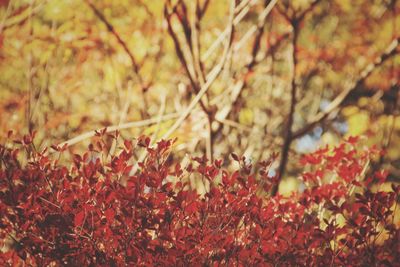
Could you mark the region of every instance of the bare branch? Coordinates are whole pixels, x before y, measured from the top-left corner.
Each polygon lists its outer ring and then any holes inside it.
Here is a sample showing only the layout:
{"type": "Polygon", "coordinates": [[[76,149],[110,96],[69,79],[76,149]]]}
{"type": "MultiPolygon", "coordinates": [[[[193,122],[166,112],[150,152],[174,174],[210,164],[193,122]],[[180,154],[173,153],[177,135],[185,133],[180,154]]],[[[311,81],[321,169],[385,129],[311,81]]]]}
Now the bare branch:
{"type": "Polygon", "coordinates": [[[234,17],[234,0],[233,0],[231,8],[231,17],[229,23],[228,39],[225,47],[224,52],[219,62],[210,72],[207,76],[207,80],[206,82],[199,92],[186,109],[169,130],[163,135],[162,139],[166,139],[175,131],[179,128],[190,113],[206,92],[210,87],[211,85],[216,79],[221,72],[224,66],[230,50],[231,50],[233,40],[234,30],[233,15],[234,17]]]}
{"type": "Polygon", "coordinates": [[[27,5],[27,6],[16,10],[11,16],[8,16],[10,11],[11,11],[13,3],[13,1],[9,1],[6,11],[6,13],[2,19],[1,23],[0,24],[0,33],[4,32],[3,31],[18,25],[22,25],[32,17],[39,13],[48,1],[49,0],[44,0],[44,1],[35,6],[36,7],[31,8],[31,5],[27,5]]]}
{"type": "Polygon", "coordinates": [[[292,130],[295,110],[297,102],[296,96],[297,92],[296,73],[298,60],[297,55],[297,43],[299,34],[299,30],[297,22],[295,19],[292,23],[293,30],[292,45],[292,72],[291,85],[290,104],[290,108],[287,119],[287,122],[284,134],[284,142],[283,142],[278,170],[278,180],[276,184],[272,187],[271,194],[273,196],[275,196],[278,190],[279,184],[284,174],[287,164],[290,146],[293,140],[292,135],[292,130]]]}
{"type": "Polygon", "coordinates": [[[297,101],[296,97],[298,88],[296,81],[296,72],[298,60],[297,55],[297,43],[299,35],[299,27],[301,22],[307,14],[313,10],[316,5],[321,1],[319,0],[314,0],[310,5],[310,6],[299,15],[293,14],[293,17],[288,17],[287,14],[281,12],[284,17],[291,23],[293,31],[292,48],[292,64],[293,62],[291,85],[290,104],[290,108],[287,119],[287,122],[284,134],[284,142],[282,147],[278,169],[278,181],[273,186],[271,191],[271,195],[274,196],[277,194],[280,182],[285,172],[289,154],[290,147],[294,139],[292,129],[293,127],[294,117],[297,101]]]}
{"type": "MultiPolygon", "coordinates": [[[[201,47],[200,36],[201,28],[200,21],[204,14],[205,10],[202,13],[199,0],[196,0],[196,4],[193,13],[193,25],[191,26],[193,30],[192,33],[192,38],[193,48],[192,53],[193,63],[198,82],[200,86],[204,86],[206,80],[203,63],[200,56],[201,52],[201,47]]],[[[213,147],[214,141],[212,131],[212,124],[214,120],[214,112],[211,108],[208,101],[208,96],[207,91],[205,95],[207,106],[207,110],[205,110],[207,117],[208,124],[207,127],[207,133],[208,131],[206,142],[206,154],[208,159],[212,162],[213,160],[213,147]]]]}
{"type": "Polygon", "coordinates": [[[296,20],[300,22],[301,21],[303,20],[305,16],[309,13],[315,8],[317,4],[321,2],[321,0],[316,0],[312,2],[307,9],[306,9],[298,15],[296,16],[296,20]]]}
{"type": "MultiPolygon", "coordinates": [[[[260,29],[256,36],[254,40],[252,52],[250,61],[246,66],[246,70],[243,76],[245,77],[254,70],[257,64],[258,64],[269,55],[275,52],[275,51],[280,45],[282,41],[286,39],[289,35],[288,33],[283,35],[270,47],[261,60],[257,60],[257,55],[259,51],[260,45],[258,44],[261,40],[261,36],[260,32],[265,30],[260,29]]],[[[215,117],[219,120],[223,120],[227,118],[231,113],[234,107],[239,100],[241,96],[243,91],[246,87],[247,83],[246,79],[241,79],[237,82],[236,82],[233,88],[231,96],[232,99],[230,104],[226,108],[222,109],[217,113],[215,117]]],[[[221,124],[218,129],[215,130],[215,132],[219,132],[221,129],[221,124]]],[[[238,42],[242,44],[242,41],[238,42]]],[[[237,48],[235,45],[235,49],[237,48]]]]}
{"type": "MultiPolygon", "coordinates": [[[[201,58],[203,62],[206,61],[226,37],[229,33],[229,27],[228,27],[224,29],[224,30],[213,43],[208,49],[202,56],[201,58]]],[[[239,6],[235,9],[240,10],[238,14],[234,19],[233,22],[233,26],[235,26],[239,24],[241,20],[245,17],[250,10],[250,6],[256,4],[254,3],[259,2],[256,0],[252,0],[245,2],[247,4],[239,9],[239,6]]]]}
{"type": "Polygon", "coordinates": [[[326,119],[331,114],[339,108],[345,101],[352,91],[356,90],[360,86],[363,84],[366,79],[370,76],[373,71],[384,63],[388,59],[392,57],[398,53],[397,49],[399,46],[400,41],[400,37],[391,42],[384,53],[377,58],[374,62],[370,64],[362,71],[360,75],[356,81],[352,83],[335,98],[329,105],[325,110],[317,114],[312,118],[310,120],[307,125],[297,131],[293,133],[292,138],[294,139],[298,138],[302,136],[313,129],[317,125],[326,119]]]}
{"type": "Polygon", "coordinates": [[[198,2],[197,1],[196,7],[197,11],[196,12],[199,19],[200,20],[204,15],[209,5],[210,1],[211,0],[205,0],[202,7],[201,5],[200,7],[200,3],[198,2]]]}
{"type": "MultiPolygon", "coordinates": [[[[173,40],[176,53],[181,63],[185,70],[191,84],[195,92],[198,93],[200,90],[199,85],[194,67],[188,63],[188,61],[185,57],[182,46],[179,40],[177,35],[174,30],[172,26],[171,19],[171,14],[168,9],[168,5],[165,5],[164,9],[164,13],[167,23],[168,31],[173,40]]],[[[209,113],[208,112],[207,108],[204,102],[200,99],[200,104],[205,113],[209,113]]],[[[168,0],[167,4],[170,4],[168,0]]],[[[187,41],[188,43],[188,39],[186,39],[187,41]]],[[[189,42],[191,43],[191,39],[189,42]]],[[[191,48],[191,52],[193,51],[191,48]]],[[[173,10],[175,9],[174,7],[173,10]]]]}
{"type": "Polygon", "coordinates": [[[252,58],[250,63],[249,64],[248,68],[251,70],[256,63],[256,59],[258,52],[260,48],[261,37],[263,36],[265,23],[268,16],[277,2],[277,0],[271,0],[267,5],[267,1],[265,1],[266,3],[265,2],[266,7],[265,8],[258,18],[258,23],[257,25],[252,27],[249,31],[251,35],[255,32],[257,32],[253,45],[252,52],[252,58]]]}
{"type": "MultiPolygon", "coordinates": [[[[126,123],[125,123],[118,125],[111,126],[106,128],[107,133],[119,130],[131,128],[137,128],[147,126],[149,125],[158,123],[160,121],[165,121],[173,119],[179,117],[180,113],[172,113],[164,115],[163,114],[162,118],[157,117],[144,120],[126,123]]],[[[82,141],[92,137],[96,135],[97,134],[95,133],[105,128],[101,128],[99,129],[90,131],[79,135],[73,138],[59,144],[57,145],[61,147],[65,145],[69,147],[82,141]]]]}
{"type": "Polygon", "coordinates": [[[0,35],[2,34],[5,24],[6,21],[12,8],[12,1],[9,1],[7,5],[7,7],[5,11],[5,15],[4,13],[2,20],[1,18],[0,27],[0,35]]]}
{"type": "Polygon", "coordinates": [[[90,1],[92,0],[85,0],[85,1],[99,19],[104,23],[107,28],[108,31],[115,37],[130,59],[134,72],[136,75],[143,92],[147,91],[148,87],[144,82],[143,78],[140,74],[140,66],[134,56],[132,52],[128,47],[126,43],[115,29],[114,27],[101,12],[101,11],[97,9],[95,5],[90,1]]]}

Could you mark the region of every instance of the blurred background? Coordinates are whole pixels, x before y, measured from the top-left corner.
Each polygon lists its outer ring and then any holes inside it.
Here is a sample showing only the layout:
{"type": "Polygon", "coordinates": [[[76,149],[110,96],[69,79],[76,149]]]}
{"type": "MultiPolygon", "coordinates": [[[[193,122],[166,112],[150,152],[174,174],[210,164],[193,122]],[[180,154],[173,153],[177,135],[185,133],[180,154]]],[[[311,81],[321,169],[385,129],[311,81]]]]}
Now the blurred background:
{"type": "Polygon", "coordinates": [[[400,47],[400,1],[392,0],[235,0],[118,0],[114,1],[50,0],[0,0],[0,141],[4,142],[10,129],[18,136],[37,130],[36,146],[40,148],[70,140],[68,150],[74,154],[86,149],[94,130],[119,125],[124,138],[130,139],[145,134],[155,141],[161,138],[177,138],[175,153],[179,159],[188,154],[227,159],[231,152],[246,156],[253,163],[269,158],[272,153],[279,153],[274,169],[284,175],[286,183],[294,182],[300,170],[298,162],[301,155],[326,145],[333,145],[350,136],[361,135],[366,145],[375,145],[388,151],[376,164],[389,170],[391,180],[400,177],[400,112],[399,107],[400,47]]]}

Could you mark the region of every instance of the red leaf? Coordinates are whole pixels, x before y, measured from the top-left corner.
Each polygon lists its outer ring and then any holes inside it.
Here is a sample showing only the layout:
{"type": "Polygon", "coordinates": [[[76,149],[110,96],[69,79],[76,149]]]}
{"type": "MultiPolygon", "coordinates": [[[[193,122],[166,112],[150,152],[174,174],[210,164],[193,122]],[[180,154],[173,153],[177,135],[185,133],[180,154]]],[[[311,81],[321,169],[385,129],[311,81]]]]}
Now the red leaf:
{"type": "Polygon", "coordinates": [[[358,136],[350,136],[346,141],[349,143],[354,145],[355,144],[358,142],[359,138],[358,136]]]}
{"type": "Polygon", "coordinates": [[[129,152],[132,148],[132,142],[128,140],[125,140],[124,143],[124,145],[129,152]]]}
{"type": "Polygon", "coordinates": [[[105,238],[109,239],[112,235],[113,233],[109,227],[106,227],[104,230],[104,232],[105,238]]]}
{"type": "Polygon", "coordinates": [[[192,214],[198,211],[198,204],[195,200],[194,202],[192,202],[185,207],[185,212],[189,214],[192,214]]]}
{"type": "Polygon", "coordinates": [[[221,168],[223,161],[221,158],[220,160],[216,160],[215,159],[214,164],[217,168],[221,168]]]}
{"type": "Polygon", "coordinates": [[[79,212],[75,215],[74,222],[75,227],[80,226],[82,225],[80,224],[82,224],[85,217],[85,211],[81,211],[79,212]]]}
{"type": "Polygon", "coordinates": [[[182,171],[180,163],[177,163],[175,166],[175,176],[179,177],[180,176],[182,175],[183,171],[182,171]]]}
{"type": "Polygon", "coordinates": [[[383,170],[375,172],[375,176],[378,180],[380,184],[381,183],[385,182],[386,179],[389,173],[387,170],[383,170]]]}
{"type": "Polygon", "coordinates": [[[111,193],[106,197],[105,202],[108,203],[109,203],[115,200],[116,196],[115,192],[111,191],[111,193]]]}
{"type": "Polygon", "coordinates": [[[111,209],[106,210],[104,213],[107,220],[108,221],[110,222],[111,221],[114,219],[115,214],[114,210],[110,208],[111,209]]]}

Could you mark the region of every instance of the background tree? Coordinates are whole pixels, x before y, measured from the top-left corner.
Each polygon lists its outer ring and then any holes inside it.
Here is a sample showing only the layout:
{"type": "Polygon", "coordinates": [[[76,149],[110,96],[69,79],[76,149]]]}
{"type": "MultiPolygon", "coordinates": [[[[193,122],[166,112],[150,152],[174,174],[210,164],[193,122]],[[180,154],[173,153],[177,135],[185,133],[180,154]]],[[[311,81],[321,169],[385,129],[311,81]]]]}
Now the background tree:
{"type": "MultiPolygon", "coordinates": [[[[144,134],[151,136],[153,141],[161,138],[178,137],[176,157],[183,159],[185,152],[195,152],[215,159],[234,151],[252,158],[254,163],[266,158],[274,152],[280,153],[274,167],[279,177],[296,184],[298,155],[326,144],[333,144],[350,135],[367,135],[369,142],[387,150],[374,167],[383,166],[390,171],[391,180],[400,175],[400,156],[398,148],[400,140],[399,95],[399,54],[400,4],[394,0],[370,1],[328,0],[264,1],[259,0],[225,1],[206,0],[188,1],[181,0],[152,1],[142,0],[98,1],[0,0],[0,114],[0,134],[3,141],[10,128],[21,134],[37,130],[36,147],[42,147],[55,143],[68,143],[70,152],[76,152],[88,145],[94,129],[106,127],[110,130],[122,129],[121,135],[127,138],[144,134]]],[[[110,140],[110,147],[116,147],[117,143],[110,140]]]]}

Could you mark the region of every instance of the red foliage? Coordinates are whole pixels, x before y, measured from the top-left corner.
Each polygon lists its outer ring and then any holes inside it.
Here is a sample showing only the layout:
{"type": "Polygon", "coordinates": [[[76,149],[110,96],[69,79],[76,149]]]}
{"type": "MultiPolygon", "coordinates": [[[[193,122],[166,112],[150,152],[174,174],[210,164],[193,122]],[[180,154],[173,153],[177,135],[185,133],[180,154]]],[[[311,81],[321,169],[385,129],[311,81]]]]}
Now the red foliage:
{"type": "MultiPolygon", "coordinates": [[[[106,162],[93,145],[85,155],[75,155],[71,167],[63,166],[46,154],[35,151],[31,136],[27,136],[19,144],[21,151],[9,145],[0,146],[0,239],[10,244],[0,255],[0,266],[15,265],[23,262],[34,266],[61,265],[103,266],[148,265],[205,265],[322,266],[395,266],[400,254],[400,233],[398,225],[394,225],[394,210],[399,199],[400,186],[392,185],[393,192],[371,192],[369,185],[375,182],[382,183],[386,177],[384,172],[377,172],[365,180],[368,163],[374,151],[356,151],[354,139],[333,149],[327,148],[306,156],[302,161],[311,170],[303,175],[305,190],[288,198],[280,196],[270,197],[267,192],[276,180],[268,175],[272,160],[261,162],[259,175],[251,174],[252,166],[246,165],[243,157],[231,154],[241,167],[232,173],[225,169],[220,159],[209,165],[206,158],[193,158],[193,163],[183,167],[178,163],[174,163],[170,156],[172,141],[161,141],[154,147],[149,147],[149,138],[140,138],[137,142],[125,141],[119,152],[106,162]],[[139,164],[138,170],[133,176],[134,150],[147,149],[147,158],[139,164]],[[201,196],[190,185],[189,179],[199,179],[210,188],[201,196]],[[20,163],[25,157],[27,164],[20,163]]],[[[59,154],[64,149],[55,147],[59,154]]]]}

